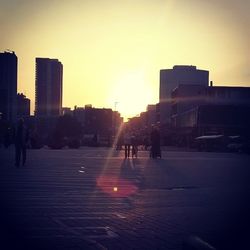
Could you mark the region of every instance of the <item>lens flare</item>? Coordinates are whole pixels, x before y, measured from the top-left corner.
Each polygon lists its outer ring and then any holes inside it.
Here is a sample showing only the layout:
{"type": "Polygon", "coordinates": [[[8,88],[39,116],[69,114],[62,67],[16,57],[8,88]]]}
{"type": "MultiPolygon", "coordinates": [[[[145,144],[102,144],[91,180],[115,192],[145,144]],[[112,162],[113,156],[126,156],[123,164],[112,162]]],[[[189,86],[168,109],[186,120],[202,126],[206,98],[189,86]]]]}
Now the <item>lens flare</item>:
{"type": "Polygon", "coordinates": [[[131,195],[132,195],[138,191],[138,187],[132,182],[128,180],[120,178],[118,178],[114,176],[102,176],[97,179],[97,185],[100,190],[105,193],[113,197],[128,197],[131,195]],[[118,191],[119,189],[119,193],[118,191]]]}

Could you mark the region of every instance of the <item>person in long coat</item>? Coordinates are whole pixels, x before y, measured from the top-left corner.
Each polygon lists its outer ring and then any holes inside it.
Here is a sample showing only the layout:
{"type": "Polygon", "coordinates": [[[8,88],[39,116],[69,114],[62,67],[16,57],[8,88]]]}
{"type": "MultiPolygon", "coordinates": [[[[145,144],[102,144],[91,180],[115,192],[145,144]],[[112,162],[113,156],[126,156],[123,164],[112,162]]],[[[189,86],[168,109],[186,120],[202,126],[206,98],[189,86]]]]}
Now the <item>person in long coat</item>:
{"type": "Polygon", "coordinates": [[[125,153],[125,158],[129,158],[130,154],[131,140],[131,136],[129,132],[127,130],[124,135],[124,139],[125,153]]]}
{"type": "Polygon", "coordinates": [[[24,120],[22,119],[20,119],[14,132],[15,148],[15,166],[18,167],[20,166],[21,155],[22,157],[22,165],[25,165],[26,159],[26,147],[28,140],[28,131],[24,124],[24,120]]]}
{"type": "Polygon", "coordinates": [[[154,127],[151,133],[151,154],[152,158],[157,158],[159,156],[161,158],[160,140],[160,135],[159,131],[155,128],[154,127]]]}

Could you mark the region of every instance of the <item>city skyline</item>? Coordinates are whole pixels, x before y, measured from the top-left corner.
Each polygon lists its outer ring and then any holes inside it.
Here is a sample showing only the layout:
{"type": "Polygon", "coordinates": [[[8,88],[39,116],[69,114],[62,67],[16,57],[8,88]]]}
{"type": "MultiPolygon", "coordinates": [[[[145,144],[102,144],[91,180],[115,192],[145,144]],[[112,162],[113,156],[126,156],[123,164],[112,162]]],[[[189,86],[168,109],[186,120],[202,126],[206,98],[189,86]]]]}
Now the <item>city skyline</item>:
{"type": "Polygon", "coordinates": [[[55,1],[51,2],[45,1],[33,3],[26,0],[20,4],[16,1],[1,1],[0,19],[2,34],[0,44],[0,50],[10,49],[14,51],[18,58],[18,92],[23,92],[31,101],[31,110],[33,114],[35,95],[35,57],[57,58],[64,64],[63,107],[83,106],[90,103],[97,107],[106,107],[114,109],[116,101],[118,111],[126,118],[133,116],[146,109],[147,104],[159,102],[159,73],[161,69],[171,68],[175,65],[196,65],[199,69],[209,70],[211,79],[215,85],[242,86],[250,86],[249,65],[249,17],[247,12],[249,8],[249,1],[234,2],[230,1],[187,1],[145,1],[118,3],[113,1],[91,2],[84,1],[62,2],[55,1]]]}

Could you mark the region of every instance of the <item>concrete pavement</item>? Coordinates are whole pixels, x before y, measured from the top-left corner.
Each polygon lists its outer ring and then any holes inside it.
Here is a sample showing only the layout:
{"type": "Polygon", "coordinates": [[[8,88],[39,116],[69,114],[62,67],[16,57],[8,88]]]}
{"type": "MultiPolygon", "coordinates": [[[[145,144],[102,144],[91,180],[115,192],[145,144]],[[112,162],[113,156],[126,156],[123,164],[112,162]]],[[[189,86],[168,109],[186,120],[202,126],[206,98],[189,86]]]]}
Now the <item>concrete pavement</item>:
{"type": "Polygon", "coordinates": [[[26,166],[18,168],[14,168],[14,152],[13,148],[6,149],[0,148],[0,163],[1,167],[0,181],[2,205],[1,209],[2,227],[2,240],[0,244],[5,245],[5,249],[24,247],[26,249],[177,249],[183,249],[183,243],[192,235],[196,235],[219,249],[241,249],[239,244],[246,244],[245,239],[248,232],[245,227],[249,221],[248,212],[250,165],[250,156],[242,154],[163,151],[163,159],[149,159],[148,152],[140,151],[138,159],[130,159],[124,160],[123,153],[104,148],[90,148],[55,150],[45,149],[28,151],[28,158],[26,166]]]}

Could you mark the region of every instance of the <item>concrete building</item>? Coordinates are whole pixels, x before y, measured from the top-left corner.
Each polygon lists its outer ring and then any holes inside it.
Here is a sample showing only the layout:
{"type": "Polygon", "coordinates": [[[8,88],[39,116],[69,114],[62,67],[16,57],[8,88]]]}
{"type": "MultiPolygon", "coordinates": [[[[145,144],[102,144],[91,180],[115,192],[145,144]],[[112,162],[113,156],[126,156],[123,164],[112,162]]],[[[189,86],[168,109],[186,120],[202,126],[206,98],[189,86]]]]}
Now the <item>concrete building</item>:
{"type": "Polygon", "coordinates": [[[93,134],[106,135],[110,135],[116,131],[117,131],[123,121],[123,118],[121,118],[120,113],[111,109],[103,108],[95,108],[91,106],[93,105],[85,105],[85,107],[75,107],[73,111],[73,116],[80,122],[83,127],[83,130],[85,134],[93,134]]]}
{"type": "Polygon", "coordinates": [[[18,61],[17,57],[14,52],[4,51],[6,52],[0,53],[0,109],[1,119],[3,119],[11,122],[15,122],[16,120],[16,107],[17,85],[17,69],[18,61]]]}
{"type": "Polygon", "coordinates": [[[209,82],[209,71],[203,70],[199,70],[194,66],[187,66],[179,65],[172,68],[174,69],[166,69],[160,70],[160,121],[161,125],[170,125],[171,107],[171,94],[174,89],[180,85],[197,85],[208,86],[209,82]]]}
{"type": "Polygon", "coordinates": [[[177,131],[180,137],[181,132],[184,136],[191,134],[191,130],[196,132],[192,134],[198,135],[209,133],[235,133],[242,134],[240,133],[249,134],[247,132],[250,122],[249,118],[250,104],[250,87],[209,86],[209,87],[198,85],[179,85],[172,93],[172,109],[171,121],[172,131],[177,131]]]}
{"type": "Polygon", "coordinates": [[[41,58],[36,58],[36,74],[35,91],[36,89],[35,98],[36,98],[35,103],[35,115],[40,117],[49,116],[58,116],[62,114],[62,98],[63,76],[63,66],[61,62],[57,59],[41,58]]]}
{"type": "Polygon", "coordinates": [[[112,127],[113,126],[112,122],[113,116],[112,112],[113,113],[112,109],[102,108],[85,108],[85,118],[84,129],[86,133],[91,134],[96,134],[111,135],[113,130],[112,127]]]}
{"type": "Polygon", "coordinates": [[[123,123],[123,119],[118,111],[112,111],[112,126],[114,134],[116,134],[119,130],[121,126],[123,123]]]}
{"type": "Polygon", "coordinates": [[[206,102],[209,103],[224,104],[228,104],[245,105],[250,106],[250,87],[246,87],[222,86],[212,86],[214,87],[210,87],[206,88],[206,102]]]}
{"type": "Polygon", "coordinates": [[[250,87],[240,87],[218,86],[208,86],[210,87],[199,85],[181,85],[180,85],[172,91],[171,98],[171,117],[172,119],[176,116],[180,115],[185,112],[189,110],[197,107],[201,105],[209,105],[207,104],[216,105],[243,105],[250,106],[250,87]]]}
{"type": "Polygon", "coordinates": [[[147,106],[146,117],[146,125],[149,127],[153,126],[151,125],[156,125],[157,121],[157,115],[156,108],[156,104],[152,105],[153,104],[147,106]]]}
{"type": "Polygon", "coordinates": [[[159,103],[155,104],[153,104],[147,105],[147,108],[145,112],[141,112],[139,116],[136,116],[128,119],[127,125],[129,128],[131,130],[138,135],[142,136],[141,137],[140,139],[141,139],[145,136],[148,136],[150,133],[152,129],[152,126],[159,126],[159,103]]]}
{"type": "Polygon", "coordinates": [[[83,125],[85,124],[85,109],[83,107],[79,107],[75,106],[73,111],[71,112],[73,112],[73,116],[83,125]]]}
{"type": "Polygon", "coordinates": [[[171,118],[175,117],[175,116],[184,112],[200,105],[204,103],[207,97],[207,91],[208,87],[200,85],[191,84],[187,85],[183,84],[181,84],[173,90],[171,96],[171,118]]]}
{"type": "Polygon", "coordinates": [[[70,107],[63,107],[62,110],[62,115],[73,115],[73,112],[70,107]]]}
{"type": "Polygon", "coordinates": [[[18,92],[17,97],[17,118],[27,117],[30,116],[30,99],[26,98],[26,96],[25,95],[21,93],[20,95],[18,92]]]}

